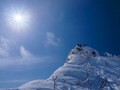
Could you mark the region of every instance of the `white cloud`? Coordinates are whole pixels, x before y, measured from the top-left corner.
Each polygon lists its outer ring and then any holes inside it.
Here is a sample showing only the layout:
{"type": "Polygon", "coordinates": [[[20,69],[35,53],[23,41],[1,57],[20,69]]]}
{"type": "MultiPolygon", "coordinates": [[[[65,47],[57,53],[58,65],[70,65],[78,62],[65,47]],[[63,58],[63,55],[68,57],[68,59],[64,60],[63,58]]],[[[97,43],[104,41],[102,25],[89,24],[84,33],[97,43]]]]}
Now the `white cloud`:
{"type": "Polygon", "coordinates": [[[50,45],[57,46],[59,45],[60,39],[55,36],[52,32],[47,32],[46,35],[47,39],[46,44],[46,46],[50,45]]]}
{"type": "MultiPolygon", "coordinates": [[[[24,57],[7,57],[7,58],[0,58],[0,69],[2,69],[2,68],[11,67],[12,68],[12,67],[18,67],[18,66],[27,66],[27,65],[34,65],[35,64],[41,63],[45,61],[48,61],[51,57],[48,56],[38,57],[37,56],[26,57],[25,59],[24,57]],[[13,66],[11,67],[11,66],[13,66]]],[[[17,68],[13,68],[13,69],[17,69],[17,68]]]]}
{"type": "MultiPolygon", "coordinates": [[[[24,48],[24,46],[20,46],[19,49],[20,55],[18,56],[13,56],[15,57],[8,55],[10,56],[4,57],[0,57],[0,69],[3,68],[11,66],[15,66],[15,67],[19,66],[23,66],[24,64],[24,66],[29,65],[40,63],[45,61],[49,61],[47,60],[51,58],[48,56],[44,56],[40,57],[32,55],[31,53],[24,48]]],[[[7,48],[11,49],[9,48],[12,48],[8,46],[7,48]]],[[[5,52],[5,54],[8,53],[10,52],[5,52]]],[[[4,52],[4,48],[2,48],[3,50],[4,52]]],[[[3,51],[2,54],[4,54],[3,51]]],[[[6,48],[5,50],[7,50],[6,48]]]]}
{"type": "MultiPolygon", "coordinates": [[[[37,64],[42,62],[47,61],[52,57],[49,56],[39,56],[41,57],[33,55],[30,51],[26,50],[27,49],[23,46],[16,45],[18,44],[14,41],[3,37],[0,37],[0,69],[8,67],[12,67],[10,66],[14,67],[21,66],[25,65],[24,66],[28,65],[32,65],[37,64]]],[[[51,36],[54,37],[54,36],[55,35],[51,36]]]]}
{"type": "Polygon", "coordinates": [[[30,52],[28,52],[22,45],[20,48],[20,52],[23,57],[30,57],[31,56],[30,52]]]}
{"type": "Polygon", "coordinates": [[[27,80],[9,80],[5,81],[0,81],[0,83],[19,83],[29,81],[27,80]]]}
{"type": "Polygon", "coordinates": [[[9,50],[11,45],[15,43],[13,40],[9,40],[3,37],[0,37],[0,56],[9,56],[9,50]]]}

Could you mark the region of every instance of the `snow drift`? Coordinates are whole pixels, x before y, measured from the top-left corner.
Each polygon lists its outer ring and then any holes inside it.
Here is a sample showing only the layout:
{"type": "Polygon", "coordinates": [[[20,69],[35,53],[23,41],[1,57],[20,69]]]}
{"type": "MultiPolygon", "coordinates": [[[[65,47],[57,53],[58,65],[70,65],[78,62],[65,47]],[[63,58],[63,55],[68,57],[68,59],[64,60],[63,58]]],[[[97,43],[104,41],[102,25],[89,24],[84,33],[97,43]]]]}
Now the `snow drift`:
{"type": "Polygon", "coordinates": [[[88,90],[96,90],[100,89],[107,90],[120,90],[120,58],[117,56],[108,55],[108,52],[107,55],[109,56],[100,56],[98,52],[95,50],[89,47],[85,46],[82,47],[77,45],[74,49],[72,49],[68,56],[65,64],[59,68],[46,80],[37,80],[31,81],[19,87],[18,89],[23,90],[83,90],[81,89],[88,90]]]}

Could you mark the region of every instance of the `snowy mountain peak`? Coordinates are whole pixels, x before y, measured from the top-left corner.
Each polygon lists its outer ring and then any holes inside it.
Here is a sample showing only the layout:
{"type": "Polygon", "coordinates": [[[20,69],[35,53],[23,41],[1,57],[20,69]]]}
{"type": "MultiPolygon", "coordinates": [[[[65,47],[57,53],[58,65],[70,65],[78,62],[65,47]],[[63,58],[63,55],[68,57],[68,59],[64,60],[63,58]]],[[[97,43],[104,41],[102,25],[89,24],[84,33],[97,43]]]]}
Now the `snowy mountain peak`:
{"type": "Polygon", "coordinates": [[[67,58],[67,63],[79,64],[82,63],[89,61],[90,58],[99,56],[99,55],[98,51],[87,46],[83,46],[83,47],[80,45],[76,45],[74,49],[71,50],[67,58]]]}
{"type": "Polygon", "coordinates": [[[29,82],[19,87],[19,89],[34,90],[38,89],[41,90],[78,90],[83,90],[81,89],[88,90],[97,90],[101,88],[105,90],[120,90],[120,69],[120,58],[116,56],[100,56],[97,50],[91,48],[85,45],[84,46],[78,45],[76,45],[74,49],[71,50],[67,58],[67,62],[62,66],[55,71],[47,80],[37,80],[29,82]]]}

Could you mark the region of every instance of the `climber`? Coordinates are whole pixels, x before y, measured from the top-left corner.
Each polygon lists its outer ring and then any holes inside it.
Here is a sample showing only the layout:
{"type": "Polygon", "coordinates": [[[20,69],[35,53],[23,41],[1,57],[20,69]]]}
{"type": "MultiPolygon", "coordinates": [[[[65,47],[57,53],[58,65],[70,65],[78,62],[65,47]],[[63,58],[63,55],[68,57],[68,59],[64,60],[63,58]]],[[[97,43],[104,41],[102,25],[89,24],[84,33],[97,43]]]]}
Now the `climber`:
{"type": "Polygon", "coordinates": [[[94,51],[92,51],[91,54],[95,57],[96,56],[96,52],[94,51]]]}
{"type": "Polygon", "coordinates": [[[79,46],[79,44],[76,45],[79,46]]]}
{"type": "Polygon", "coordinates": [[[71,51],[71,54],[75,54],[75,52],[73,51],[71,51]]]}
{"type": "Polygon", "coordinates": [[[82,47],[81,43],[79,46],[80,47],[82,47]]]}
{"type": "Polygon", "coordinates": [[[84,44],[84,46],[87,46],[87,44],[84,44]]]}
{"type": "Polygon", "coordinates": [[[72,58],[72,55],[70,58],[68,55],[67,60],[68,63],[72,58]]]}
{"type": "Polygon", "coordinates": [[[81,45],[75,48],[79,51],[82,51],[83,50],[81,46],[81,45]]]}

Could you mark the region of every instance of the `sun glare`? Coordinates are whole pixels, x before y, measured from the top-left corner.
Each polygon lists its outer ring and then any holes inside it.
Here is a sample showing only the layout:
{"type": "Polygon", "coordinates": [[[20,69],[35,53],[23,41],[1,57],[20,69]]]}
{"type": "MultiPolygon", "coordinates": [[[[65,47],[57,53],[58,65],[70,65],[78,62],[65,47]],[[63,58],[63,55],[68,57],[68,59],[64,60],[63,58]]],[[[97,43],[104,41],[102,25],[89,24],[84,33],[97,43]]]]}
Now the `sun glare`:
{"type": "Polygon", "coordinates": [[[11,30],[19,31],[24,30],[28,27],[30,20],[30,16],[26,11],[18,9],[19,10],[15,9],[10,9],[12,10],[8,12],[7,16],[7,20],[9,24],[9,26],[13,29],[11,30]]]}
{"type": "Polygon", "coordinates": [[[14,20],[15,18],[16,22],[22,22],[23,17],[21,15],[17,14],[16,16],[15,14],[14,20]]]}

